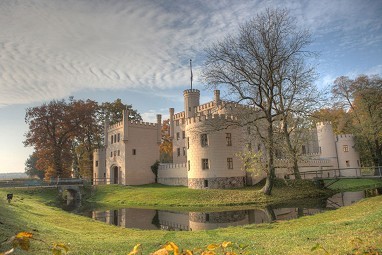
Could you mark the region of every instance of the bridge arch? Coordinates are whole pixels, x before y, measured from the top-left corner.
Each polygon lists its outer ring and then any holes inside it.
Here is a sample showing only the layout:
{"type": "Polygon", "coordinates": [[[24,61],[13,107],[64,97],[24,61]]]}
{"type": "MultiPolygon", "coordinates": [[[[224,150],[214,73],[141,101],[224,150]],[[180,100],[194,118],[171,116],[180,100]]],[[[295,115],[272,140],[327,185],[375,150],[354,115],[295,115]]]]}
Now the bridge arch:
{"type": "Polygon", "coordinates": [[[63,197],[64,197],[65,191],[67,196],[66,197],[67,201],[74,200],[81,200],[81,194],[80,189],[78,186],[70,185],[61,185],[63,186],[59,186],[59,190],[63,197]]]}

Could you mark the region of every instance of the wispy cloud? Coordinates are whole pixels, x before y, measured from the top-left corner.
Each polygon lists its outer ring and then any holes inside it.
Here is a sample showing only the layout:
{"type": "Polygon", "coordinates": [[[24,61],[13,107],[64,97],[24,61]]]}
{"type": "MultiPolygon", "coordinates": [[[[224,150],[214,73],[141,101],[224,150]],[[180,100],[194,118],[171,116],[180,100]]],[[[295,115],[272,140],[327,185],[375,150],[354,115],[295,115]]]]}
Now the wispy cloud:
{"type": "MultiPolygon", "coordinates": [[[[287,7],[297,18],[299,23],[311,28],[317,38],[332,36],[333,43],[347,49],[364,46],[373,47],[381,44],[381,21],[380,17],[381,5],[378,1],[371,1],[366,4],[362,1],[290,1],[286,3],[282,1],[190,1],[182,0],[173,2],[141,0],[130,1],[74,0],[2,0],[0,4],[0,105],[6,105],[35,102],[65,97],[81,90],[92,89],[118,89],[129,88],[138,90],[158,88],[169,89],[189,84],[188,62],[191,57],[194,61],[194,77],[197,78],[203,59],[203,49],[214,41],[223,38],[227,33],[234,32],[238,25],[268,7],[287,7]],[[363,34],[356,36],[359,30],[364,30],[363,34]]],[[[341,54],[341,49],[334,49],[333,54],[341,54]]],[[[318,42],[317,47],[325,47],[324,42],[318,42]]]]}

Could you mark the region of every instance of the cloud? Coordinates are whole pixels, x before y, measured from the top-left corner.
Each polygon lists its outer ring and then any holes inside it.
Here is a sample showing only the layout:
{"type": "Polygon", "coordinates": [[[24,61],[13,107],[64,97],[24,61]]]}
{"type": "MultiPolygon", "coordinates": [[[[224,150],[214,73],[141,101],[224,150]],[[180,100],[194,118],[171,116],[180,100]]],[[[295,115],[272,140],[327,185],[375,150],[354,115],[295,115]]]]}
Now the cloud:
{"type": "MultiPolygon", "coordinates": [[[[371,1],[368,5],[355,1],[301,1],[234,1],[192,1],[180,0],[175,2],[139,0],[131,1],[71,0],[31,1],[3,0],[0,4],[0,97],[0,106],[45,101],[50,99],[67,97],[78,91],[105,89],[133,89],[147,91],[154,88],[171,89],[189,84],[188,60],[192,57],[195,70],[193,77],[197,78],[204,58],[203,49],[215,41],[223,38],[226,34],[235,32],[239,24],[268,7],[288,7],[299,23],[311,28],[317,38],[332,35],[332,45],[340,43],[343,48],[375,47],[381,43],[380,31],[382,26],[378,13],[381,9],[381,4],[371,1]],[[356,34],[359,29],[364,29],[364,33],[356,34]],[[365,18],[364,13],[371,14],[365,18]]],[[[325,41],[317,43],[317,47],[325,47],[325,41]]],[[[341,49],[336,49],[332,55],[341,53],[341,49]]],[[[201,83],[196,78],[194,83],[201,83]]]]}

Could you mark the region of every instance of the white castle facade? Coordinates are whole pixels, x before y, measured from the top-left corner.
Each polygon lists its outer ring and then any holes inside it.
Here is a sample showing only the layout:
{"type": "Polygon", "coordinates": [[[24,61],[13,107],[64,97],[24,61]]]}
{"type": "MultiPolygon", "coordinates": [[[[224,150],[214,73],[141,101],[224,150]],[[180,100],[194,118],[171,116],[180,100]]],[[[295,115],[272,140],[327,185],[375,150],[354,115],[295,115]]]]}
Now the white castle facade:
{"type": "MultiPolygon", "coordinates": [[[[184,91],[184,110],[177,113],[170,107],[170,134],[173,144],[173,163],[160,164],[158,172],[158,182],[167,185],[180,185],[198,189],[205,188],[234,188],[253,184],[264,178],[264,174],[254,177],[244,170],[243,164],[237,154],[250,146],[255,151],[263,150],[263,145],[251,138],[251,128],[226,125],[230,121],[234,122],[242,112],[249,108],[243,105],[227,102],[220,99],[220,93],[217,89],[214,93],[214,99],[210,102],[200,105],[200,91],[196,89],[189,89],[184,91]]],[[[159,146],[161,139],[161,116],[157,115],[157,123],[134,123],[127,121],[127,111],[122,122],[105,128],[105,148],[94,151],[94,179],[101,183],[115,183],[127,185],[140,185],[154,182],[155,177],[150,168],[159,158],[159,146]]],[[[341,175],[355,176],[360,166],[359,154],[354,147],[354,139],[352,135],[335,135],[330,123],[318,123],[301,149],[306,159],[299,162],[299,168],[305,178],[313,178],[312,170],[334,170],[325,172],[326,177],[339,175],[334,169],[350,169],[341,175]]],[[[289,161],[284,159],[275,159],[276,177],[283,178],[290,173],[291,166],[289,161]]]]}

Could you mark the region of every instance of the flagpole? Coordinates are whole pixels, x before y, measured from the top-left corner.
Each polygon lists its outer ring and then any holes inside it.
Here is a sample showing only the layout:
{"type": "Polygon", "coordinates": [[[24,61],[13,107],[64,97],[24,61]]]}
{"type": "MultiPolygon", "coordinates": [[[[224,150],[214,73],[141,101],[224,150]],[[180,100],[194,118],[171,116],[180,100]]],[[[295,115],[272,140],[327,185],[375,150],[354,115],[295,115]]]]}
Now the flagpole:
{"type": "Polygon", "coordinates": [[[192,89],[192,83],[193,79],[192,66],[192,61],[190,58],[190,66],[191,78],[190,76],[191,84],[191,91],[192,89]]]}

